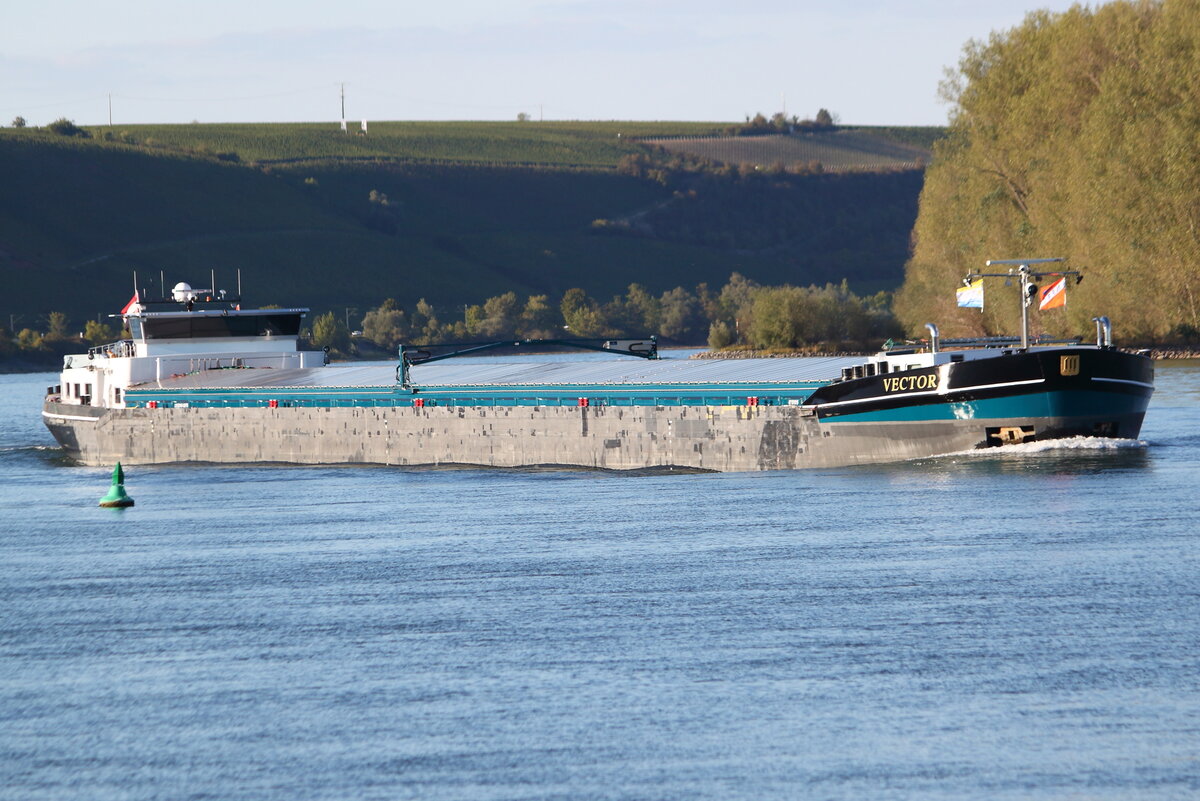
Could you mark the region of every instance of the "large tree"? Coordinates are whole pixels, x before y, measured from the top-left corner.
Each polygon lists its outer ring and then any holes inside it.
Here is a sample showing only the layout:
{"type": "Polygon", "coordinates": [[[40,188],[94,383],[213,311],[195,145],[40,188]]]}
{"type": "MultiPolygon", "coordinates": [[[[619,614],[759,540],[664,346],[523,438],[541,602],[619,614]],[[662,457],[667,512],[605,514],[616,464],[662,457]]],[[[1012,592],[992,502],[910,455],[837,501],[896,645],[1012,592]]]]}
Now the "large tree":
{"type": "Polygon", "coordinates": [[[340,353],[349,353],[351,342],[350,333],[341,318],[332,312],[328,312],[314,320],[311,339],[316,347],[329,349],[340,353]]]}
{"type": "Polygon", "coordinates": [[[1064,13],[1034,12],[1019,27],[967,45],[957,71],[944,83],[943,92],[953,106],[949,136],[936,146],[934,162],[927,173],[905,285],[896,298],[896,311],[910,331],[918,332],[925,321],[938,321],[946,334],[1012,333],[1020,316],[1016,292],[989,284],[985,312],[955,307],[954,289],[967,271],[982,269],[988,259],[1063,255],[1086,272],[1086,281],[1071,289],[1067,311],[1035,315],[1034,329],[1056,334],[1086,334],[1092,315],[1108,314],[1128,337],[1151,341],[1200,327],[1200,270],[1194,257],[1200,243],[1200,115],[1200,5],[1191,0],[1121,1],[1093,8],[1077,6],[1064,13]]]}

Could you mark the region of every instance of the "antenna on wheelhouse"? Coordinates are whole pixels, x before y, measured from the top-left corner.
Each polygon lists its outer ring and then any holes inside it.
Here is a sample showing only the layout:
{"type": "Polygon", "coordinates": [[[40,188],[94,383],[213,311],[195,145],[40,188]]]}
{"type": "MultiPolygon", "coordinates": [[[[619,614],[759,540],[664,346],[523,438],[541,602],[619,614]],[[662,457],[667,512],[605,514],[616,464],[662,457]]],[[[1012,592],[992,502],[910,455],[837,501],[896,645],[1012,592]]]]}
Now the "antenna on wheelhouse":
{"type": "Polygon", "coordinates": [[[986,266],[1009,266],[1008,273],[982,273],[972,272],[967,275],[967,281],[985,277],[1002,277],[1006,279],[1006,283],[1015,277],[1019,279],[1021,300],[1022,349],[1029,349],[1029,318],[1028,309],[1037,293],[1037,285],[1033,282],[1038,278],[1049,276],[1074,276],[1077,283],[1082,280],[1082,274],[1076,270],[1068,270],[1048,272],[1037,272],[1030,269],[1030,265],[1037,265],[1062,262],[1066,260],[1063,256],[1053,258],[1025,259],[1007,259],[989,260],[985,262],[986,266]]]}
{"type": "Polygon", "coordinates": [[[241,271],[239,267],[237,270],[237,294],[239,302],[240,302],[242,294],[241,271]]]}

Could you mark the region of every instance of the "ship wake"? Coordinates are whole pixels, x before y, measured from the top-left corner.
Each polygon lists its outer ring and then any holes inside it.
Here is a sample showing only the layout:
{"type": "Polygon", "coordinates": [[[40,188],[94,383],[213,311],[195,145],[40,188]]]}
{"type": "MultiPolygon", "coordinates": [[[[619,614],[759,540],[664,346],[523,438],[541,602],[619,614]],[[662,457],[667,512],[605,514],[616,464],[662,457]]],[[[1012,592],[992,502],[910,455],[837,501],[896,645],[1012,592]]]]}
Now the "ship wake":
{"type": "Polygon", "coordinates": [[[1110,452],[1143,452],[1149,447],[1149,443],[1143,440],[1080,436],[1071,438],[1038,441],[967,450],[944,454],[942,457],[1014,458],[1035,458],[1041,456],[1060,456],[1073,454],[1088,455],[1110,452]]]}

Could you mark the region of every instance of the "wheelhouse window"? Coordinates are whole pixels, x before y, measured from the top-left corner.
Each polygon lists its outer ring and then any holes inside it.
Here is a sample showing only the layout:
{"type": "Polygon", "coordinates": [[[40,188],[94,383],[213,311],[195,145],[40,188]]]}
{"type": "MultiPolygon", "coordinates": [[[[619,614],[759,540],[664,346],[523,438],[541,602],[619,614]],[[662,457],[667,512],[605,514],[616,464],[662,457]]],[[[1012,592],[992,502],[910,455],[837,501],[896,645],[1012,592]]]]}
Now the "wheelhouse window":
{"type": "Polygon", "coordinates": [[[252,337],[297,336],[303,315],[301,312],[280,311],[268,313],[191,316],[177,316],[147,317],[142,320],[139,333],[145,340],[252,337]]]}

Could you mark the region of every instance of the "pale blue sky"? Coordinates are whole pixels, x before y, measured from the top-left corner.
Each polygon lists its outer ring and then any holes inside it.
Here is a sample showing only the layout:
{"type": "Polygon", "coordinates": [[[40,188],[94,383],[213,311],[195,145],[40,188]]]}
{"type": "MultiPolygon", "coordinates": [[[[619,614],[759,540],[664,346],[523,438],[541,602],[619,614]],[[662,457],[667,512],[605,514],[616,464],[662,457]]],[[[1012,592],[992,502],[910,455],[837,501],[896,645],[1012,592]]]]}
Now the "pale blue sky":
{"type": "Polygon", "coordinates": [[[176,0],[44,0],[6,4],[0,29],[0,125],[19,115],[38,125],[63,116],[85,125],[107,123],[110,93],[114,125],[149,122],[296,121],[336,120],[339,115],[338,82],[346,82],[346,116],[352,120],[513,119],[522,111],[548,119],[739,120],[748,113],[786,110],[805,118],[825,106],[849,124],[944,124],[948,110],[936,97],[944,69],[957,63],[966,40],[1013,27],[1032,9],[1064,10],[1074,4],[1063,0],[845,0],[606,0],[446,0],[421,2],[366,0],[210,0],[183,3],[176,0]]]}

